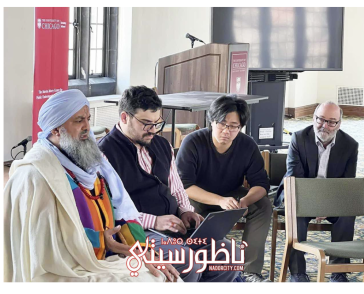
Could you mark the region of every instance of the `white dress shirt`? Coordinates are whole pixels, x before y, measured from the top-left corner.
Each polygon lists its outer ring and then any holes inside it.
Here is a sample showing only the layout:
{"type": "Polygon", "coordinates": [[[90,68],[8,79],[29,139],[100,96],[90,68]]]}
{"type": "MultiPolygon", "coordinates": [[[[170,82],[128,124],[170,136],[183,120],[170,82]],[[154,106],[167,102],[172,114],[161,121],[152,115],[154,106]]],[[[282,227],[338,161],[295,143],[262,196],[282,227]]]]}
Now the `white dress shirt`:
{"type": "Polygon", "coordinates": [[[318,148],[318,164],[319,168],[318,169],[317,178],[326,178],[327,176],[327,170],[331,149],[335,144],[336,136],[335,136],[330,144],[328,144],[326,148],[324,147],[322,143],[316,135],[315,134],[315,138],[316,144],[318,148]]]}

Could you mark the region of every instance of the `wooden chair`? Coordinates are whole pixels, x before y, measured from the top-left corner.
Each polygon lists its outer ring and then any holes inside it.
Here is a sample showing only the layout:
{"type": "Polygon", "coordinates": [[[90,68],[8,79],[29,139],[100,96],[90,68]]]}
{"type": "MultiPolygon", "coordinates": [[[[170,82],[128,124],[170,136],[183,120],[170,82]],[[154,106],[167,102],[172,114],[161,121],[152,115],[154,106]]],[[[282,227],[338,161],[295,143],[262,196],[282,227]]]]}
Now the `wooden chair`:
{"type": "MultiPolygon", "coordinates": [[[[287,154],[273,153],[271,155],[271,159],[268,164],[269,168],[269,173],[271,185],[278,187],[280,183],[286,172],[286,162],[287,154]]],[[[279,222],[279,215],[284,215],[284,209],[274,208],[273,211],[272,234],[271,241],[271,251],[270,274],[270,280],[274,282],[275,266],[276,246],[278,230],[285,230],[285,222],[279,222]]],[[[276,191],[270,196],[273,198],[275,197],[276,191]]]]}
{"type": "Polygon", "coordinates": [[[342,272],[364,272],[364,263],[344,264],[326,264],[326,256],[333,256],[345,258],[349,258],[364,259],[364,240],[360,240],[340,242],[312,242],[310,241],[298,242],[297,237],[297,217],[305,217],[328,216],[334,217],[347,216],[360,216],[364,215],[364,178],[351,179],[347,178],[323,179],[309,179],[303,178],[287,177],[285,180],[285,209],[286,231],[286,241],[281,271],[279,281],[286,282],[287,271],[291,250],[294,249],[313,254],[318,258],[318,282],[324,282],[325,273],[342,272]]]}
{"type": "MultiPolygon", "coordinates": [[[[270,274],[270,280],[274,282],[275,268],[276,246],[277,242],[277,238],[278,230],[285,230],[285,221],[279,221],[279,215],[284,217],[285,213],[284,208],[274,208],[273,211],[272,231],[271,246],[271,251],[270,274]]],[[[271,185],[275,186],[279,186],[282,179],[286,172],[286,160],[287,154],[271,153],[269,160],[269,173],[270,181],[271,185]]],[[[331,231],[332,225],[328,224],[310,223],[308,227],[308,231],[331,231]]],[[[275,197],[275,194],[270,196],[275,197]]]]}
{"type": "MultiPolygon", "coordinates": [[[[269,151],[264,150],[266,151],[261,151],[262,158],[263,156],[265,170],[267,171],[267,174],[270,174],[268,173],[269,169],[269,151]]],[[[240,221],[235,224],[235,226],[231,229],[234,230],[244,230],[245,226],[245,222],[244,221],[240,221]]],[[[244,189],[249,189],[250,187],[246,179],[244,179],[243,188],[242,187],[242,191],[243,193],[244,189]]]]}
{"type": "Polygon", "coordinates": [[[100,126],[92,126],[91,129],[93,132],[95,136],[95,137],[97,140],[104,136],[103,134],[105,133],[106,134],[110,132],[110,130],[108,128],[100,126]]]}
{"type": "MultiPolygon", "coordinates": [[[[271,188],[271,192],[269,194],[269,198],[274,198],[277,189],[280,183],[286,172],[286,162],[287,154],[279,153],[271,153],[267,151],[261,151],[261,154],[264,160],[264,165],[268,175],[270,179],[271,188]]],[[[278,230],[285,230],[285,221],[279,221],[279,216],[285,216],[284,208],[274,208],[273,211],[272,233],[271,244],[271,254],[270,269],[270,273],[269,277],[271,281],[274,281],[275,271],[275,264],[276,250],[278,230]]],[[[310,223],[308,227],[308,231],[331,231],[332,225],[330,224],[322,224],[310,223]]],[[[239,222],[234,226],[233,230],[244,230],[245,226],[245,222],[239,222]]],[[[249,189],[249,186],[245,179],[244,186],[249,189]]]]}
{"type": "MultiPolygon", "coordinates": [[[[273,211],[272,233],[271,242],[271,251],[270,274],[270,280],[274,282],[275,268],[275,262],[276,250],[277,236],[278,230],[285,230],[285,222],[283,221],[279,221],[279,216],[285,216],[285,212],[284,208],[274,208],[273,211]]],[[[309,223],[308,227],[308,231],[331,231],[332,227],[332,224],[326,223],[309,223]]]]}
{"type": "MultiPolygon", "coordinates": [[[[191,132],[200,129],[198,125],[196,124],[190,123],[192,124],[186,123],[184,124],[176,124],[175,127],[175,148],[179,148],[184,137],[183,133],[187,132],[191,132]]],[[[172,128],[172,125],[170,124],[166,124],[163,130],[163,133],[167,132],[171,132],[172,128]]]]}

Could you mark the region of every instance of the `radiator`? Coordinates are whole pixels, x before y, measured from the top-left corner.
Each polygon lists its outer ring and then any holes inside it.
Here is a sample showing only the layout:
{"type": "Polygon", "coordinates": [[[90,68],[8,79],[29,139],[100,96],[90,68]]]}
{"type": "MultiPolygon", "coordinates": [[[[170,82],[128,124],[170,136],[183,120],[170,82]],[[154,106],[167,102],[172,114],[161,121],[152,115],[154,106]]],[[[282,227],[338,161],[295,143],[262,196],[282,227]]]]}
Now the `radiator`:
{"type": "Polygon", "coordinates": [[[364,105],[363,98],[363,88],[361,87],[338,87],[337,94],[337,100],[339,105],[345,105],[362,106],[364,105]]]}
{"type": "Polygon", "coordinates": [[[113,105],[109,105],[111,106],[98,107],[90,108],[91,119],[90,122],[90,126],[98,126],[105,127],[111,130],[114,126],[119,120],[118,109],[118,107],[113,105]]]}

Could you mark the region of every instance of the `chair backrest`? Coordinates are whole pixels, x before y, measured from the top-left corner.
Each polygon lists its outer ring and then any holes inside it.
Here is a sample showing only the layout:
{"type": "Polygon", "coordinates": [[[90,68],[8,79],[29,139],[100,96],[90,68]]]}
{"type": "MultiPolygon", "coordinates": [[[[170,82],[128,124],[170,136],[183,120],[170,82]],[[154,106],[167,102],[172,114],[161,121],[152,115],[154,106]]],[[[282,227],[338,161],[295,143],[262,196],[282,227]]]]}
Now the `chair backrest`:
{"type": "MultiPolygon", "coordinates": [[[[269,177],[269,153],[270,155],[269,151],[265,150],[264,150],[260,152],[264,162],[264,167],[269,177]]],[[[250,187],[249,184],[246,179],[246,177],[244,177],[244,181],[243,186],[247,189],[251,188],[250,187]]]]}
{"type": "Polygon", "coordinates": [[[270,179],[270,184],[275,186],[279,186],[286,172],[286,164],[287,154],[279,153],[270,153],[269,166],[269,170],[268,174],[270,179]]]}
{"type": "Polygon", "coordinates": [[[268,175],[269,175],[269,153],[270,155],[269,151],[265,150],[264,150],[260,152],[262,157],[263,157],[264,165],[264,167],[268,175]]]}
{"type": "Polygon", "coordinates": [[[357,216],[364,215],[364,178],[341,178],[319,179],[296,178],[294,182],[294,190],[292,194],[287,197],[293,196],[292,208],[296,207],[296,217],[310,217],[325,216],[329,217],[348,216],[357,216]]]}

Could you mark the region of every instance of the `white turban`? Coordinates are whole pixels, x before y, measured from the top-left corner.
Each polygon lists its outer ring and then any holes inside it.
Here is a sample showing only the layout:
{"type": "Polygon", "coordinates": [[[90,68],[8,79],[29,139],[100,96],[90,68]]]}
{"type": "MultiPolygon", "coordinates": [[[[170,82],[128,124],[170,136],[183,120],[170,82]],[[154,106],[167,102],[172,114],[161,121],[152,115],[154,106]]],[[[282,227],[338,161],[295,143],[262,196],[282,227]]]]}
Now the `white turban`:
{"type": "Polygon", "coordinates": [[[58,92],[50,97],[42,106],[39,112],[38,120],[38,124],[43,131],[38,133],[38,138],[40,139],[47,138],[51,131],[56,128],[62,125],[76,113],[80,110],[86,105],[90,107],[89,103],[86,97],[80,90],[76,89],[67,90],[58,92]]]}

